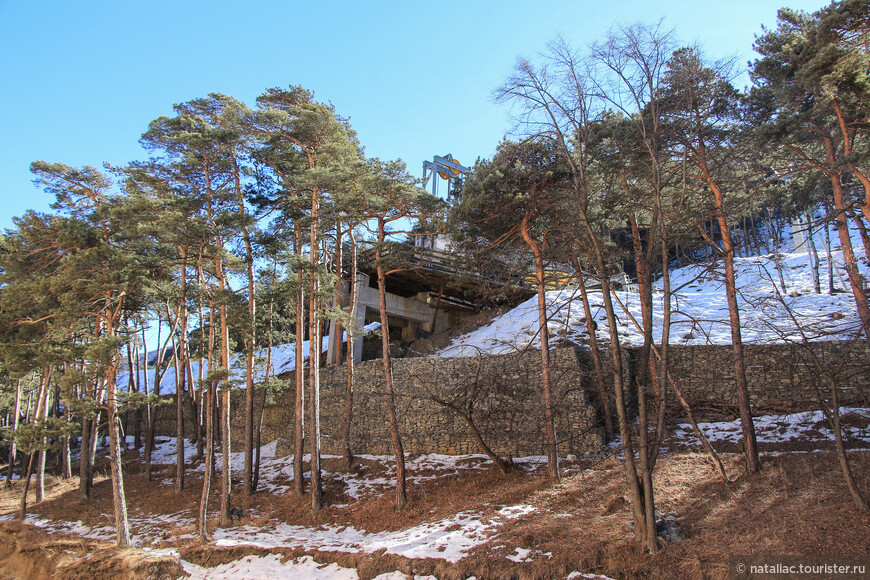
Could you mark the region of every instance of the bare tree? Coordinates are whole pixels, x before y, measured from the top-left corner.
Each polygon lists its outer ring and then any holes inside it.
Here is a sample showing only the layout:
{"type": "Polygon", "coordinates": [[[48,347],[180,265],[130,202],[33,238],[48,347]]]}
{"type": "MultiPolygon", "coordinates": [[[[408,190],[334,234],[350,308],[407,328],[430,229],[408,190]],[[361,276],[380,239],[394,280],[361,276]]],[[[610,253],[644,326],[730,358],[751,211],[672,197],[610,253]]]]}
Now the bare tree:
{"type": "Polygon", "coordinates": [[[562,44],[554,48],[545,64],[538,67],[526,60],[519,60],[514,73],[497,92],[498,100],[514,103],[518,111],[518,130],[551,143],[565,163],[567,176],[565,183],[569,204],[557,214],[564,225],[560,230],[570,241],[582,265],[588,263],[602,287],[603,304],[608,324],[610,361],[618,422],[624,450],[624,469],[630,494],[635,523],[648,550],[654,552],[658,550],[655,522],[651,469],[646,442],[647,418],[645,413],[639,414],[641,439],[639,446],[635,444],[628,415],[622,353],[613,301],[610,293],[613,265],[609,241],[602,234],[607,219],[606,212],[602,212],[596,179],[601,179],[592,169],[590,145],[594,138],[594,118],[603,114],[604,107],[595,92],[586,67],[575,53],[562,44]],[[640,459],[635,461],[636,451],[640,459]]]}
{"type": "MultiPolygon", "coordinates": [[[[839,356],[837,361],[826,360],[820,353],[817,342],[831,334],[830,330],[808,321],[799,316],[787,298],[774,283],[771,275],[765,268],[762,272],[774,290],[774,295],[760,299],[756,307],[765,309],[769,315],[762,320],[765,326],[781,341],[795,346],[793,352],[801,358],[803,364],[809,364],[813,367],[820,409],[828,420],[835,438],[836,453],[844,481],[856,509],[865,512],[870,512],[870,503],[860,489],[853,474],[843,438],[843,432],[840,416],[840,387],[838,383],[842,376],[842,368],[849,357],[847,353],[839,356]],[[791,324],[783,325],[775,322],[786,319],[791,324]],[[795,340],[796,333],[799,339],[795,340]]],[[[863,331],[859,327],[853,334],[853,340],[843,345],[845,349],[860,348],[861,344],[858,340],[863,331]]]]}

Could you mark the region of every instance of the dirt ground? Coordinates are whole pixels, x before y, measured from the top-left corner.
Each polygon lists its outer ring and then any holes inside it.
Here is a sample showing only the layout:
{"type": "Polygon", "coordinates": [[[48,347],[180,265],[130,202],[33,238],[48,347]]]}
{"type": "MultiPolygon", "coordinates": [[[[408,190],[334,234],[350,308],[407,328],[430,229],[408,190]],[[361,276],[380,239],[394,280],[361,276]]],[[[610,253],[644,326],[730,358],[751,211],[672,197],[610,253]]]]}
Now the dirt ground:
{"type": "MultiPolygon", "coordinates": [[[[498,535],[455,564],[438,559],[409,559],[380,552],[366,555],[308,550],[317,561],[355,567],[363,579],[396,570],[411,574],[433,574],[439,578],[563,578],[572,571],[592,572],[616,578],[728,578],[728,557],[735,554],[860,556],[870,555],[870,518],[855,511],[846,491],[835,455],[825,450],[815,452],[765,453],[762,474],[744,476],[737,454],[723,456],[733,483],[721,482],[702,454],[680,451],[662,456],[655,473],[656,505],[664,513],[673,512],[687,539],[668,543],[654,556],[645,554],[634,537],[621,464],[613,458],[595,463],[568,463],[569,475],[557,484],[548,480],[541,468],[518,470],[504,477],[494,469],[465,469],[411,486],[409,507],[399,512],[393,509],[391,487],[355,502],[349,500],[339,479],[327,479],[325,500],[329,507],[312,514],[308,498],[261,493],[246,499],[234,496],[249,516],[242,523],[257,524],[276,519],[303,526],[348,525],[371,532],[402,529],[483,506],[530,504],[538,509],[499,528],[498,535]],[[536,550],[542,556],[519,564],[505,558],[518,547],[536,550]]],[[[106,542],[70,535],[50,534],[29,524],[9,521],[0,523],[0,578],[46,578],[52,573],[62,578],[175,578],[185,575],[173,559],[148,557],[138,549],[121,550],[106,542]]],[[[131,517],[184,512],[194,518],[201,490],[201,477],[189,473],[184,493],[173,492],[171,467],[159,467],[154,481],[145,482],[134,451],[127,455],[126,493],[131,517]]],[[[89,527],[112,526],[111,483],[104,477],[98,478],[91,501],[79,501],[76,480],[62,480],[52,476],[48,481],[48,497],[29,511],[44,519],[82,522],[89,527]]],[[[193,527],[169,523],[162,529],[151,531],[156,547],[174,547],[186,561],[209,567],[251,554],[280,553],[289,557],[303,555],[302,550],[243,547],[221,548],[195,541],[193,527]]],[[[870,452],[849,452],[860,488],[870,492],[870,452]]],[[[0,514],[12,514],[21,492],[16,487],[0,492],[0,514]]],[[[361,459],[356,469],[377,471],[383,464],[361,459]]],[[[325,469],[339,471],[338,460],[326,460],[325,469]]]]}

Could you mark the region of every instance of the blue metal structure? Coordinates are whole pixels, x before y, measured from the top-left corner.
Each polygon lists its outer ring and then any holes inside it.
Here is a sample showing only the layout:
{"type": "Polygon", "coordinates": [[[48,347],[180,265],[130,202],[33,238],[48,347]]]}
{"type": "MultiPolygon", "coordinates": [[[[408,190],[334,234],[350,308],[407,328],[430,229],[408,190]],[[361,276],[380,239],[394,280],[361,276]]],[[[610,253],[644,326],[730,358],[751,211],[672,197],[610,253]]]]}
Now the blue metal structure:
{"type": "Polygon", "coordinates": [[[423,161],[423,186],[426,187],[430,177],[432,180],[432,193],[437,196],[437,185],[439,177],[445,180],[449,183],[452,180],[461,180],[461,176],[470,171],[469,168],[464,167],[453,158],[452,153],[445,156],[434,156],[432,161],[423,161]]]}

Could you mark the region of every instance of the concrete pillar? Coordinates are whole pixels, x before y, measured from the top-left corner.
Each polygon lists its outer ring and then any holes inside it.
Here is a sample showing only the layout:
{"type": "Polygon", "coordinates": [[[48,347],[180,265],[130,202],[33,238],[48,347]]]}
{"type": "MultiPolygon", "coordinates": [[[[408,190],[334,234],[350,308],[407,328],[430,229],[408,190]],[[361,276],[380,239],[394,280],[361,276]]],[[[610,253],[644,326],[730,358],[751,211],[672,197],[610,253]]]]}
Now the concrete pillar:
{"type": "MultiPolygon", "coordinates": [[[[356,328],[360,331],[365,325],[365,316],[366,308],[360,301],[362,288],[367,288],[369,283],[369,276],[362,273],[357,273],[355,280],[355,292],[356,299],[351,313],[356,323],[356,328]]],[[[361,335],[355,339],[353,351],[353,360],[357,363],[362,361],[363,349],[363,341],[361,335]]]]}
{"type": "Polygon", "coordinates": [[[808,251],[807,238],[807,234],[808,224],[804,223],[803,216],[799,214],[798,216],[794,217],[790,220],[791,225],[792,237],[795,252],[802,252],[806,253],[808,251]]]}
{"type": "MultiPolygon", "coordinates": [[[[329,366],[337,365],[341,357],[341,348],[342,338],[337,336],[338,322],[334,319],[329,322],[328,331],[329,340],[326,361],[326,365],[329,366]]],[[[349,290],[343,281],[339,295],[335,296],[333,306],[336,310],[343,309],[343,305],[349,302],[349,290]]],[[[343,329],[343,335],[347,329],[343,329]]]]}
{"type": "MultiPolygon", "coordinates": [[[[329,338],[328,347],[326,358],[326,366],[333,366],[338,364],[340,349],[342,341],[341,338],[336,336],[338,328],[337,321],[333,318],[328,325],[328,334],[329,338]]],[[[335,306],[340,305],[339,297],[336,297],[335,306]]]]}

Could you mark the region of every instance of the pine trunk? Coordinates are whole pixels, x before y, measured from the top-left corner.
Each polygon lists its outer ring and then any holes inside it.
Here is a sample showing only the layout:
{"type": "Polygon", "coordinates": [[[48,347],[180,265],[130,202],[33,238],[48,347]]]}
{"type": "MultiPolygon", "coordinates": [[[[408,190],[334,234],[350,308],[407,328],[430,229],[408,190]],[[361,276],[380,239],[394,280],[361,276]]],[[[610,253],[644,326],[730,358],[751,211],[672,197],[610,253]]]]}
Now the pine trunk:
{"type": "MultiPolygon", "coordinates": [[[[47,437],[43,437],[41,441],[41,447],[39,452],[37,472],[36,504],[42,502],[45,497],[45,472],[48,441],[47,437]]],[[[50,381],[53,369],[49,366],[43,367],[44,396],[41,412],[38,408],[35,417],[44,424],[49,416],[50,388],[50,381]]]]}
{"type": "MultiPolygon", "coordinates": [[[[256,327],[255,318],[256,312],[255,289],[254,255],[250,233],[247,226],[243,224],[241,229],[244,243],[247,280],[248,317],[245,335],[246,375],[245,400],[243,489],[243,494],[248,498],[253,492],[253,485],[254,405],[254,353],[256,346],[256,327]]],[[[246,213],[246,209],[243,190],[240,177],[241,173],[235,158],[233,158],[235,187],[238,203],[238,212],[244,217],[246,213]]]]}
{"type": "Polygon", "coordinates": [[[184,403],[185,387],[192,392],[192,384],[186,384],[186,370],[189,364],[189,357],[187,347],[188,319],[187,300],[187,248],[183,246],[178,247],[182,259],[180,275],[179,304],[179,333],[180,339],[178,345],[173,338],[173,346],[176,389],[176,464],[175,491],[178,495],[183,491],[185,483],[185,448],[184,425],[184,403]]]}
{"type": "Polygon", "coordinates": [[[589,345],[591,352],[596,387],[602,408],[606,437],[609,442],[615,435],[610,400],[605,384],[603,366],[597,338],[597,324],[593,318],[586,288],[586,278],[581,270],[579,261],[574,260],[575,274],[578,282],[586,323],[589,345]]]}
{"type": "Polygon", "coordinates": [[[821,294],[820,279],[820,260],[814,238],[814,227],[811,209],[806,212],[807,224],[807,238],[809,255],[809,259],[813,281],[814,293],[821,294]]]}
{"type": "Polygon", "coordinates": [[[736,287],[736,278],[734,268],[734,249],[728,226],[724,208],[724,195],[712,178],[708,183],[714,198],[720,234],[722,238],[725,269],[725,278],[726,296],[728,305],[737,391],[737,399],[743,436],[743,448],[746,464],[746,471],[750,474],[760,471],[761,467],[751,410],[748,386],[746,375],[736,287]]]}
{"type": "MultiPolygon", "coordinates": [[[[184,420],[183,401],[185,386],[185,376],[183,372],[183,367],[177,355],[174,358],[176,391],[176,473],[174,487],[175,492],[179,494],[183,491],[184,487],[185,467],[185,453],[184,420]]],[[[173,351],[177,353],[177,348],[173,340],[173,351]]]]}
{"type": "MultiPolygon", "coordinates": [[[[213,380],[209,380],[207,390],[202,396],[203,402],[202,409],[205,420],[205,434],[204,438],[205,452],[205,459],[203,481],[203,486],[201,494],[198,521],[198,530],[200,541],[208,541],[207,520],[208,501],[210,497],[212,481],[215,469],[215,412],[216,386],[213,380]]],[[[210,297],[209,302],[207,362],[210,375],[214,371],[214,348],[215,338],[214,301],[210,297]]],[[[200,364],[200,376],[202,373],[202,364],[200,364]]],[[[200,268],[200,279],[202,279],[202,273],[200,268]]],[[[200,321],[202,317],[200,312],[200,321]]]]}
{"type": "MultiPolygon", "coordinates": [[[[229,377],[223,380],[221,412],[220,418],[221,424],[221,452],[222,456],[221,487],[220,526],[226,526],[232,522],[229,514],[231,502],[231,437],[230,410],[230,390],[229,377]]],[[[221,338],[221,366],[225,369],[229,369],[230,364],[229,345],[229,327],[226,304],[222,303],[219,310],[220,314],[221,338]]],[[[221,290],[225,290],[226,283],[223,275],[222,264],[216,264],[219,272],[219,279],[221,290]]]]}
{"type": "Polygon", "coordinates": [[[90,499],[90,489],[88,473],[89,473],[90,453],[91,426],[92,422],[85,418],[82,423],[80,450],[79,483],[79,499],[83,501],[90,499]]]}
{"type": "Polygon", "coordinates": [[[108,394],[107,398],[108,414],[108,426],[110,446],[110,460],[111,478],[113,490],[113,501],[117,540],[117,545],[124,547],[131,545],[130,533],[123,479],[123,461],[121,453],[118,422],[115,379],[114,368],[107,375],[108,394]]]}
{"type": "Polygon", "coordinates": [[[521,223],[521,231],[523,238],[534,254],[536,278],[538,321],[538,330],[540,338],[541,350],[542,401],[544,413],[546,434],[546,445],[548,460],[548,470],[550,478],[559,482],[560,474],[557,452],[557,444],[550,375],[549,336],[546,309],[546,291],[544,280],[543,249],[531,236],[528,228],[531,220],[531,213],[526,213],[521,223]]]}
{"type": "MultiPolygon", "coordinates": [[[[16,386],[12,424],[13,435],[16,432],[19,426],[19,421],[21,401],[21,379],[16,379],[16,386]]],[[[14,436],[11,439],[8,461],[8,472],[5,487],[10,488],[16,457],[16,444],[14,436]]]]}
{"type": "Polygon", "coordinates": [[[320,360],[322,343],[321,339],[318,271],[320,264],[318,237],[319,231],[319,191],[315,188],[313,194],[311,210],[312,220],[310,232],[310,268],[309,329],[309,388],[310,410],[310,443],[311,455],[310,460],[311,482],[311,509],[316,511],[322,508],[322,494],[320,442],[320,360]]]}
{"type": "Polygon", "coordinates": [[[835,437],[835,443],[837,455],[845,482],[857,510],[865,513],[870,512],[870,505],[860,490],[855,480],[844,444],[842,435],[840,415],[838,389],[836,382],[832,377],[828,376],[827,380],[831,397],[831,403],[832,407],[830,416],[831,424],[835,437]]]}
{"type": "Polygon", "coordinates": [[[375,257],[377,268],[379,303],[382,337],[382,360],[384,372],[390,426],[397,471],[396,488],[396,509],[403,509],[407,503],[406,474],[404,451],[398,426],[390,349],[389,328],[386,303],[385,276],[381,251],[385,237],[385,222],[379,217],[378,222],[378,244],[376,248],[375,257]]]}
{"type": "MultiPolygon", "coordinates": [[[[27,497],[29,490],[32,473],[38,452],[31,452],[28,458],[26,471],[22,474],[23,488],[19,505],[19,519],[24,520],[26,515],[27,503],[27,497]]],[[[33,414],[33,422],[38,423],[42,414],[43,399],[47,399],[47,393],[50,375],[44,368],[42,375],[39,388],[36,399],[36,407],[33,414]]],[[[36,500],[40,501],[41,497],[36,500]]]]}
{"type": "Polygon", "coordinates": [[[203,475],[203,484],[200,501],[198,520],[198,534],[201,541],[204,542],[208,541],[207,518],[208,501],[210,496],[214,462],[214,424],[213,419],[214,413],[212,412],[214,397],[214,385],[209,385],[204,397],[205,425],[206,434],[204,438],[205,450],[205,459],[203,475]]]}
{"type": "Polygon", "coordinates": [[[844,266],[855,302],[867,343],[870,345],[870,310],[861,277],[848,228],[848,223],[846,217],[846,206],[845,193],[838,178],[831,178],[835,208],[835,223],[839,237],[843,254],[844,266]]]}
{"type": "MultiPolygon", "coordinates": [[[[145,481],[151,481],[151,457],[153,448],[152,417],[153,409],[151,403],[146,403],[145,408],[145,431],[144,454],[143,460],[145,469],[145,481]]],[[[142,331],[142,340],[144,355],[143,391],[145,395],[149,396],[148,359],[148,345],[146,337],[144,325],[142,331]]],[[[158,372],[155,367],[155,379],[158,372]]],[[[158,366],[160,361],[158,360],[158,366]]]]}
{"type": "MultiPolygon", "coordinates": [[[[662,331],[658,359],[657,389],[658,405],[656,420],[656,437],[650,453],[650,470],[654,469],[658,456],[660,448],[666,437],[666,425],[667,397],[669,357],[669,348],[672,307],[668,248],[667,237],[663,228],[660,244],[662,266],[662,331]]],[[[650,347],[655,349],[654,344],[650,347]]]]}
{"type": "MultiPolygon", "coordinates": [[[[305,314],[304,273],[301,267],[297,267],[297,293],[295,331],[296,335],[295,350],[295,369],[294,450],[293,468],[294,472],[294,492],[297,497],[302,497],[304,493],[304,471],[303,464],[304,442],[304,356],[303,343],[305,332],[305,314]]],[[[294,242],[294,250],[301,261],[302,248],[301,234],[297,227],[294,242]]]]}
{"type": "Polygon", "coordinates": [[[347,471],[352,471],[354,460],[351,445],[351,436],[353,415],[354,378],[355,366],[354,359],[355,335],[357,328],[358,293],[357,284],[357,250],[353,232],[350,228],[349,233],[352,249],[351,272],[349,283],[349,304],[348,309],[352,322],[347,334],[346,371],[346,397],[344,431],[344,448],[343,455],[347,471]]]}

